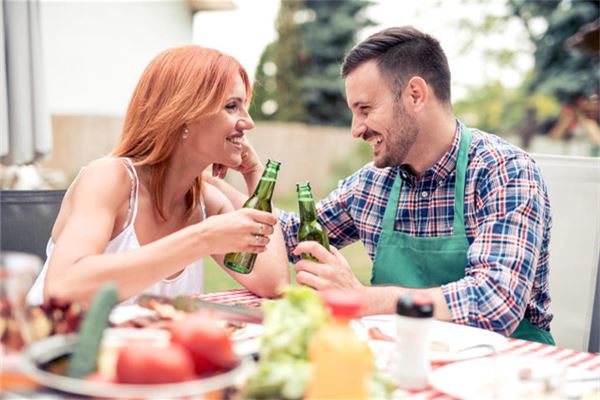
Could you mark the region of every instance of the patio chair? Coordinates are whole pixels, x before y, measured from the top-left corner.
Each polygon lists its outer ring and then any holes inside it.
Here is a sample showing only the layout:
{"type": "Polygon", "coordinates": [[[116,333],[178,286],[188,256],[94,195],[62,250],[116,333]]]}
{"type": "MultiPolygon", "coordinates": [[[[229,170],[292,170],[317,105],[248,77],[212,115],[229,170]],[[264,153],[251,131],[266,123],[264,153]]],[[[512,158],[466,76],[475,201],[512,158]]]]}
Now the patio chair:
{"type": "Polygon", "coordinates": [[[549,282],[552,301],[550,309],[554,314],[551,329],[558,346],[578,350],[600,352],[600,198],[600,158],[569,157],[546,155],[533,155],[547,184],[553,215],[553,225],[550,244],[550,269],[549,282]]]}
{"type": "Polygon", "coordinates": [[[0,251],[19,251],[38,255],[43,261],[46,257],[46,247],[55,220],[66,190],[37,190],[31,191],[9,190],[1,190],[0,195],[0,251]]]}

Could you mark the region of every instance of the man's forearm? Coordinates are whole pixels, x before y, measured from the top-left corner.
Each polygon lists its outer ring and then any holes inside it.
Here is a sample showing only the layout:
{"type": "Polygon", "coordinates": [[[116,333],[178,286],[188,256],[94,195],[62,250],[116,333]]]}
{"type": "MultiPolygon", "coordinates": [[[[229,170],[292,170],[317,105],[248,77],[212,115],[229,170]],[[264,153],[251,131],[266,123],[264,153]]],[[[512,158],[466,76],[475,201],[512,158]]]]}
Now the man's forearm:
{"type": "Polygon", "coordinates": [[[444,321],[450,321],[451,318],[449,309],[444,297],[442,290],[438,287],[423,289],[406,288],[397,286],[373,286],[365,288],[366,300],[366,305],[363,309],[364,314],[368,315],[381,314],[391,314],[396,312],[396,303],[399,297],[408,293],[415,293],[419,292],[427,295],[432,299],[434,306],[434,318],[444,321]]]}

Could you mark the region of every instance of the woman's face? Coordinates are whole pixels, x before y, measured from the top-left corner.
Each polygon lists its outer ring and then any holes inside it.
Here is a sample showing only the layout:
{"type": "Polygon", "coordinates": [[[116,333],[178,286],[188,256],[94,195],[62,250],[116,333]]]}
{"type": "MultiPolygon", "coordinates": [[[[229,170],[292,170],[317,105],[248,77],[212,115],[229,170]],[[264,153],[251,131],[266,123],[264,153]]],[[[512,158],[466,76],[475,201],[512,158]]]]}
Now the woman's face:
{"type": "Polygon", "coordinates": [[[246,107],[246,90],[242,78],[237,74],[232,88],[223,107],[218,113],[198,120],[188,124],[188,137],[182,144],[191,151],[194,157],[204,157],[204,161],[210,163],[219,163],[229,167],[236,167],[242,163],[242,143],[246,130],[252,129],[254,125],[246,107]]]}

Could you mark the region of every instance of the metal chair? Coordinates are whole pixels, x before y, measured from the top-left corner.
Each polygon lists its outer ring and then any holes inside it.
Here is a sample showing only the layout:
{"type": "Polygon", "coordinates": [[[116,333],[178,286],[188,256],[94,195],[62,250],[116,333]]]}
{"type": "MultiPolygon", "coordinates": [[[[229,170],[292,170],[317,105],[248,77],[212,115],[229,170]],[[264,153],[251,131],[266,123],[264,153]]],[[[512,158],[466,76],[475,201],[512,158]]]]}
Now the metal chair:
{"type": "Polygon", "coordinates": [[[533,155],[547,184],[553,215],[553,225],[550,244],[550,269],[549,282],[552,301],[550,309],[554,314],[551,329],[558,346],[578,350],[600,352],[600,170],[600,158],[571,157],[544,155],[533,155]]]}
{"type": "Polygon", "coordinates": [[[46,257],[46,247],[54,223],[59,211],[66,190],[36,190],[32,191],[2,190],[0,194],[0,251],[19,251],[38,255],[43,261],[46,257]]]}

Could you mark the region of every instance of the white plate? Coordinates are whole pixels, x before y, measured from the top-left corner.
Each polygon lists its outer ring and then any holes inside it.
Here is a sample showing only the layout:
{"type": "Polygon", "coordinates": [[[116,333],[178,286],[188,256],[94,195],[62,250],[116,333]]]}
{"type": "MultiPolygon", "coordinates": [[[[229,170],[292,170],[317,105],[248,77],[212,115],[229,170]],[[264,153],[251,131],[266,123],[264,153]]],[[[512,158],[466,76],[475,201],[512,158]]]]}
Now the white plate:
{"type": "Polygon", "coordinates": [[[469,360],[446,365],[436,369],[431,373],[430,384],[437,390],[457,398],[466,399],[521,399],[554,398],[578,398],[582,395],[594,393],[600,394],[600,380],[596,374],[579,368],[567,368],[552,360],[530,357],[507,355],[495,356],[469,360]],[[527,372],[528,378],[523,378],[523,372],[527,372]],[[585,382],[575,380],[589,379],[585,382]]]}
{"type": "MultiPolygon", "coordinates": [[[[496,351],[501,350],[507,344],[507,338],[495,332],[466,326],[434,320],[432,324],[431,337],[431,347],[429,353],[429,360],[437,362],[457,361],[491,353],[492,349],[483,347],[464,350],[473,346],[484,345],[493,346],[496,351]]],[[[361,318],[359,322],[353,321],[352,326],[361,338],[368,339],[368,329],[375,326],[384,334],[396,338],[396,324],[395,315],[376,315],[361,318]]],[[[377,357],[394,354],[395,343],[378,340],[369,340],[369,344],[377,357]]]]}
{"type": "Polygon", "coordinates": [[[233,332],[231,336],[234,348],[237,354],[242,355],[250,355],[258,352],[260,347],[260,337],[264,331],[264,327],[259,324],[247,323],[244,327],[233,332]]]}
{"type": "Polygon", "coordinates": [[[236,330],[231,334],[231,339],[234,341],[240,341],[258,338],[264,332],[264,328],[261,324],[246,323],[244,327],[236,330]]]}
{"type": "MultiPolygon", "coordinates": [[[[237,354],[246,355],[257,353],[259,348],[259,338],[265,329],[261,324],[245,323],[245,326],[234,331],[230,336],[237,354]]],[[[135,318],[147,316],[155,316],[156,312],[147,308],[135,304],[133,305],[120,305],[114,308],[109,318],[111,323],[118,325],[135,318]]]]}
{"type": "Polygon", "coordinates": [[[120,305],[114,308],[111,312],[109,319],[110,323],[115,325],[119,325],[133,319],[140,317],[147,317],[157,316],[156,312],[147,308],[140,306],[136,304],[130,305],[120,305]]]}
{"type": "Polygon", "coordinates": [[[72,353],[78,340],[77,334],[58,335],[34,342],[24,349],[21,360],[21,368],[24,373],[42,385],[69,393],[94,397],[109,398],[160,398],[201,397],[205,394],[223,389],[229,386],[239,384],[245,380],[252,369],[254,364],[250,358],[241,356],[239,365],[228,371],[209,377],[178,383],[141,385],[137,384],[130,384],[110,383],[77,379],[51,373],[41,368],[42,365],[61,356],[72,353]]]}

